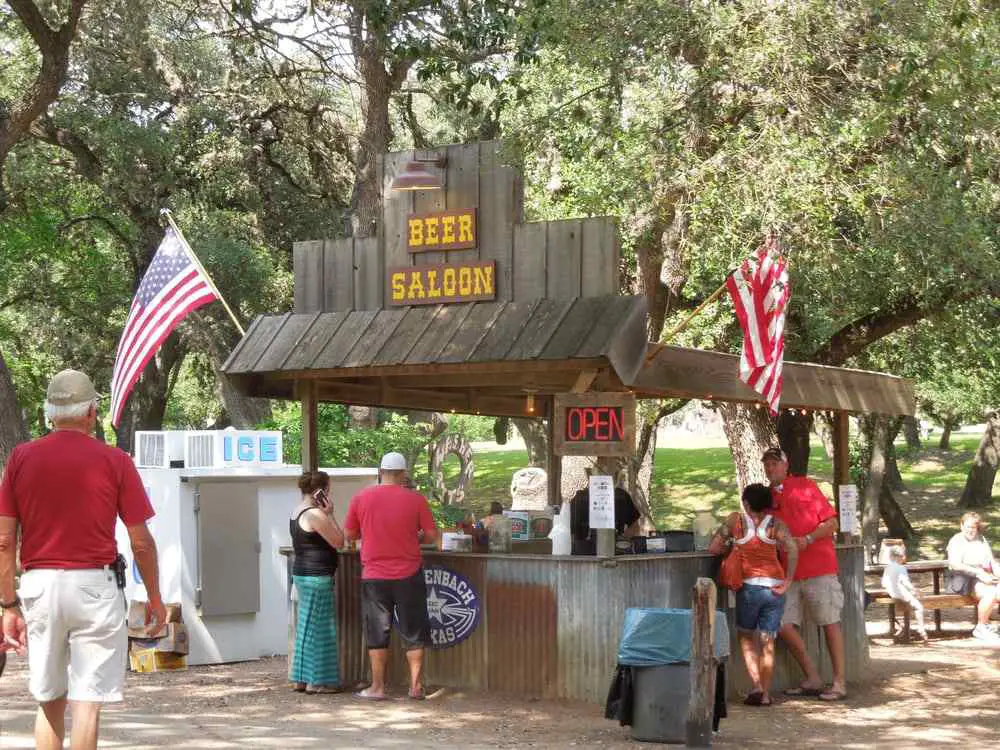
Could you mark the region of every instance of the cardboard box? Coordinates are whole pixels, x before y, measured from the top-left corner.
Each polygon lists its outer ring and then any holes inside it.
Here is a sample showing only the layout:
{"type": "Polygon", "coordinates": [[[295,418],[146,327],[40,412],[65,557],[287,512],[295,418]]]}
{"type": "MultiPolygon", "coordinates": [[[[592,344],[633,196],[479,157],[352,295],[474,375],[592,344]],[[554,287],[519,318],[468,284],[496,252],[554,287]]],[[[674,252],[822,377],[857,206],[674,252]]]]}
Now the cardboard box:
{"type": "Polygon", "coordinates": [[[137,636],[130,633],[131,647],[136,650],[153,649],[159,652],[172,653],[185,655],[189,653],[189,635],[183,623],[168,623],[158,638],[147,638],[143,632],[137,636]]]}
{"type": "MultiPolygon", "coordinates": [[[[146,638],[146,602],[132,600],[130,604],[127,619],[127,626],[130,637],[141,638],[146,638]]],[[[181,603],[165,603],[166,615],[165,623],[183,624],[181,603]]]]}
{"type": "Polygon", "coordinates": [[[148,673],[163,671],[178,671],[187,669],[186,656],[158,651],[154,649],[136,649],[130,651],[130,666],[133,672],[148,673]]]}

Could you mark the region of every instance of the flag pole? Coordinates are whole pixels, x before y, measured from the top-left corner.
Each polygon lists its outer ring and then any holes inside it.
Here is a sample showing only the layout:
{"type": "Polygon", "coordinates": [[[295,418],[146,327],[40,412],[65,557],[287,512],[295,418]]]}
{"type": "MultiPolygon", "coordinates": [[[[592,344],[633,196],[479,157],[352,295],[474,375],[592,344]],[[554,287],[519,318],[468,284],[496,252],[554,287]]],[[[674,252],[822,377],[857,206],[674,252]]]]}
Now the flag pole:
{"type": "Polygon", "coordinates": [[[684,320],[670,331],[668,333],[661,343],[665,345],[677,334],[689,325],[692,319],[702,312],[706,307],[717,299],[726,288],[728,278],[732,275],[733,271],[729,271],[722,284],[707,298],[684,320]]]}
{"type": "Polygon", "coordinates": [[[174,230],[185,249],[199,270],[204,276],[210,285],[212,289],[224,307],[241,336],[245,336],[245,332],[232,310],[219,291],[211,277],[187,242],[182,232],[175,222],[169,209],[162,208],[159,212],[166,217],[170,227],[174,230]]]}
{"type": "Polygon", "coordinates": [[[679,324],[670,330],[666,335],[662,341],[656,343],[655,347],[648,354],[646,359],[647,363],[656,357],[678,333],[685,329],[690,324],[691,320],[703,311],[706,307],[717,299],[724,292],[729,277],[734,273],[735,268],[727,273],[725,279],[721,285],[679,324]]]}

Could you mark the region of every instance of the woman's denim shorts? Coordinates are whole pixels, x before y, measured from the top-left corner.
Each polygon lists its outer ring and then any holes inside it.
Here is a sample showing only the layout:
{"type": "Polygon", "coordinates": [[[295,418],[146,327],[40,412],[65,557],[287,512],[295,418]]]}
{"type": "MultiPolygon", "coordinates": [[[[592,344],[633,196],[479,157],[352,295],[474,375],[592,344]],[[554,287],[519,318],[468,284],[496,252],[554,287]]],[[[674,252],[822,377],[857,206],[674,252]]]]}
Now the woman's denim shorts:
{"type": "Polygon", "coordinates": [[[758,630],[764,634],[775,636],[780,628],[782,616],[785,605],[785,596],[775,594],[770,587],[755,585],[745,584],[736,593],[736,624],[738,629],[744,631],[751,631],[758,630]]]}

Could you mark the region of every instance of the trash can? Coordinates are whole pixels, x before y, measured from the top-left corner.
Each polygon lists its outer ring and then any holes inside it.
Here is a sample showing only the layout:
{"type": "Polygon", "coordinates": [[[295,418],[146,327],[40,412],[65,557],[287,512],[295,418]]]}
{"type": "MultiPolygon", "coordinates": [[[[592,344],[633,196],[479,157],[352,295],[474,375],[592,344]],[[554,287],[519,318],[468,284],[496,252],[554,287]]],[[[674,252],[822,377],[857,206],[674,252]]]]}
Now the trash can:
{"type": "MultiPolygon", "coordinates": [[[[690,658],[692,613],[690,609],[631,608],[626,610],[618,654],[618,665],[633,668],[632,738],[639,741],[683,744],[686,740],[686,729],[690,692],[690,658]]],[[[722,664],[729,656],[729,632],[725,613],[717,610],[715,622],[715,660],[722,664]]]]}

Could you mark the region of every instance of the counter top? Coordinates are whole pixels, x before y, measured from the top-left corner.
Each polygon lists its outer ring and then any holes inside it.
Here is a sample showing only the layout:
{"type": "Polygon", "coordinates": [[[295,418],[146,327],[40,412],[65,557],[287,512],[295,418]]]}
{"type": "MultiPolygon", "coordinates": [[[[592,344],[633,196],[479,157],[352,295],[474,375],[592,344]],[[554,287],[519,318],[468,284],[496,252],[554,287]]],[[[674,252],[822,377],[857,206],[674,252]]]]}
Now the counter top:
{"type": "MultiPolygon", "coordinates": [[[[703,551],[694,552],[648,553],[618,555],[611,557],[602,557],[582,555],[563,555],[518,553],[483,553],[444,551],[434,548],[422,548],[424,557],[444,557],[509,560],[545,561],[591,563],[605,563],[610,562],[627,564],[647,561],[710,558],[715,556],[703,551]]],[[[861,544],[836,544],[837,549],[861,548],[861,544]]],[[[287,546],[279,548],[279,554],[287,556],[292,553],[292,548],[287,546]]],[[[357,550],[339,550],[340,555],[359,555],[357,550]]]]}

